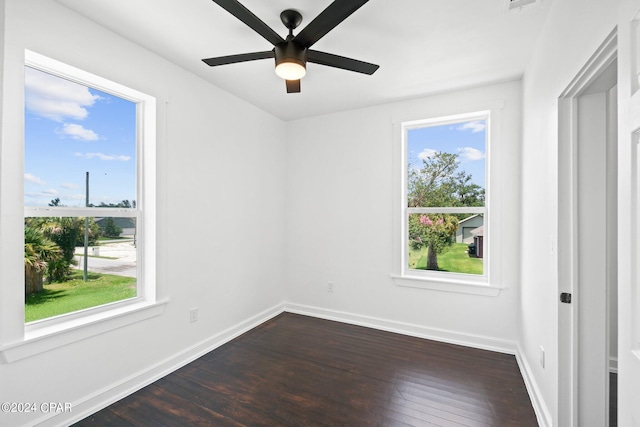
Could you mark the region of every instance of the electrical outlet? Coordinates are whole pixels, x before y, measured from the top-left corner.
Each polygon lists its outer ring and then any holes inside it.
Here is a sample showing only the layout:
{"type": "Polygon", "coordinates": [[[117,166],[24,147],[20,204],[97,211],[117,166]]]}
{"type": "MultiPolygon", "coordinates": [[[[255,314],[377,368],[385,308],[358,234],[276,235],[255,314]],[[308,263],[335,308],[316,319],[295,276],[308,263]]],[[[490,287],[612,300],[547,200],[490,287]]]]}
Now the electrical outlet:
{"type": "Polygon", "coordinates": [[[192,323],[198,321],[198,308],[196,307],[190,309],[190,322],[192,323]]]}
{"type": "Polygon", "coordinates": [[[545,351],[543,347],[541,345],[540,348],[540,363],[543,369],[545,368],[545,351]]]}
{"type": "Polygon", "coordinates": [[[327,291],[331,293],[332,292],[334,291],[334,282],[328,282],[327,287],[327,291]]]}

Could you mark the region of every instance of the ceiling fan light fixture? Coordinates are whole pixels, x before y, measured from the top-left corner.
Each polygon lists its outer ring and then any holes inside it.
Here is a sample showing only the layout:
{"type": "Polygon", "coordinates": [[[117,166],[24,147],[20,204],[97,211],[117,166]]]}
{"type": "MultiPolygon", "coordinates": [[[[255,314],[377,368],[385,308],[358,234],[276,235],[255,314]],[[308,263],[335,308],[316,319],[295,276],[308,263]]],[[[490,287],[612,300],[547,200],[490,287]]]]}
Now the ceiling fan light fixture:
{"type": "Polygon", "coordinates": [[[305,76],[306,72],[307,49],[290,40],[276,45],[274,49],[276,66],[275,71],[278,76],[286,80],[298,80],[305,76]]]}
{"type": "Polygon", "coordinates": [[[275,71],[278,76],[286,80],[298,80],[306,75],[306,69],[305,65],[297,62],[289,62],[285,61],[280,63],[281,64],[276,65],[275,71]]]}

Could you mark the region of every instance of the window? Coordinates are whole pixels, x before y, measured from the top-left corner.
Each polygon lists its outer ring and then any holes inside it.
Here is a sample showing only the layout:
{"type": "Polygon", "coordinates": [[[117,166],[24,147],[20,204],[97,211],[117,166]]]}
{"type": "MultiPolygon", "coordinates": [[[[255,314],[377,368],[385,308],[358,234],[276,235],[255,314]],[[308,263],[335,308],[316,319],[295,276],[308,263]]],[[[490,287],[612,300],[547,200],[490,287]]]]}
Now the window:
{"type": "Polygon", "coordinates": [[[421,120],[401,122],[399,126],[401,150],[401,188],[399,224],[400,236],[398,278],[404,278],[471,285],[485,285],[489,284],[490,241],[488,166],[490,111],[421,120]]]}
{"type": "Polygon", "coordinates": [[[123,307],[155,302],[155,163],[155,98],[32,52],[26,52],[25,70],[24,167],[25,279],[25,315],[26,331],[111,312],[122,312],[123,307]]]}

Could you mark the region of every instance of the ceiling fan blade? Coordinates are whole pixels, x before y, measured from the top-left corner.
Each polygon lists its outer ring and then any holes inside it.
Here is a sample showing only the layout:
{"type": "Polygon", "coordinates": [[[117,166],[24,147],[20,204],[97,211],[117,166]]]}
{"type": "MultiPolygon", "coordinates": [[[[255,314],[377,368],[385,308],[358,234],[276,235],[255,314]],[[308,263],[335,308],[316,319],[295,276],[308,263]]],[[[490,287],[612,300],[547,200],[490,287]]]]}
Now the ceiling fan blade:
{"type": "Polygon", "coordinates": [[[286,83],[287,93],[299,93],[301,90],[300,80],[286,80],[286,83]]]}
{"type": "Polygon", "coordinates": [[[204,59],[202,61],[211,66],[223,65],[242,62],[256,60],[274,58],[274,51],[272,50],[270,51],[266,51],[232,55],[212,58],[204,59]]]}
{"type": "Polygon", "coordinates": [[[313,50],[307,50],[307,61],[318,64],[366,74],[371,75],[379,68],[379,65],[336,55],[313,50]]]}
{"type": "Polygon", "coordinates": [[[301,45],[308,48],[314,44],[330,31],[367,2],[369,0],[335,0],[300,32],[295,36],[294,40],[301,45]]]}
{"type": "Polygon", "coordinates": [[[251,28],[275,46],[275,45],[284,41],[284,39],[255,15],[236,0],[212,0],[217,4],[251,28]]]}

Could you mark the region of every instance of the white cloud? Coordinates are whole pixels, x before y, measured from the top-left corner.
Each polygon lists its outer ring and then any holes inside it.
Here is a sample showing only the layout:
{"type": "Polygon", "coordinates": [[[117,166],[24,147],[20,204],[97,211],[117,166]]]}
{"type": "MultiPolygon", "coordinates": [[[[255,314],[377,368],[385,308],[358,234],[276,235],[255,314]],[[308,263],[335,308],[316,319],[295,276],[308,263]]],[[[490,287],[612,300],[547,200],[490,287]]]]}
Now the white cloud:
{"type": "Polygon", "coordinates": [[[108,155],[101,153],[88,153],[84,154],[80,153],[75,153],[76,156],[81,156],[86,158],[89,159],[97,158],[101,160],[107,161],[111,161],[115,160],[120,161],[128,161],[132,158],[130,156],[122,155],[108,155]]]}
{"type": "Polygon", "coordinates": [[[24,176],[24,180],[38,185],[42,185],[42,186],[46,185],[46,182],[45,182],[40,178],[29,173],[25,173],[24,176]]]}
{"type": "Polygon", "coordinates": [[[78,189],[79,187],[79,185],[71,183],[64,183],[60,186],[63,188],[72,190],[73,189],[78,189]]]}
{"type": "Polygon", "coordinates": [[[43,192],[44,195],[52,196],[52,195],[54,196],[59,194],[58,191],[52,188],[51,189],[45,190],[43,192]]]}
{"type": "Polygon", "coordinates": [[[419,153],[417,157],[422,160],[426,160],[434,156],[437,152],[436,150],[426,148],[421,152],[419,153]]]}
{"type": "Polygon", "coordinates": [[[84,128],[82,125],[65,123],[62,130],[58,130],[57,133],[64,136],[69,136],[75,140],[94,141],[99,139],[99,136],[93,131],[89,129],[84,128]]]}
{"type": "Polygon", "coordinates": [[[481,151],[477,149],[470,147],[459,148],[458,150],[460,154],[460,158],[465,159],[463,160],[474,161],[481,160],[485,158],[485,154],[481,151]]]}
{"type": "Polygon", "coordinates": [[[87,87],[43,72],[29,67],[25,67],[25,102],[27,110],[39,116],[59,122],[69,118],[77,120],[81,120],[87,117],[89,113],[86,108],[92,106],[100,97],[91,93],[87,87]]]}
{"type": "Polygon", "coordinates": [[[481,132],[485,130],[486,128],[486,122],[482,121],[472,121],[474,122],[469,122],[465,123],[461,126],[458,127],[458,130],[465,131],[465,130],[469,130],[473,133],[481,132]]]}

